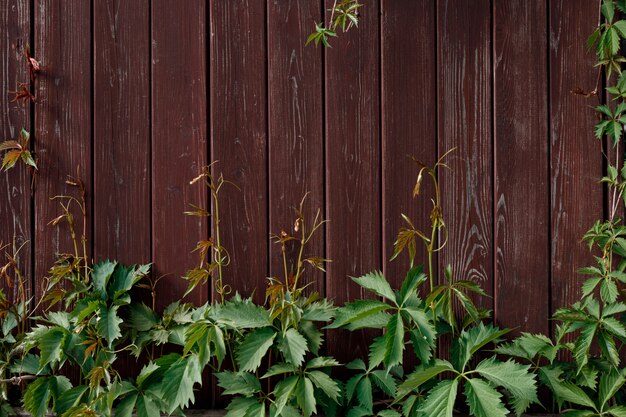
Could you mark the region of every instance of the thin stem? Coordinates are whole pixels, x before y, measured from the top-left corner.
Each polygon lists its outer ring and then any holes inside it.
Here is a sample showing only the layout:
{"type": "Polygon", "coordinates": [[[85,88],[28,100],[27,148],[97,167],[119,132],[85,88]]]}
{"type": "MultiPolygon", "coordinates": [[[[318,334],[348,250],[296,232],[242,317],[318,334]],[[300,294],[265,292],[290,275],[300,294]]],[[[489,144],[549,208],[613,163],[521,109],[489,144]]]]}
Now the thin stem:
{"type": "Polygon", "coordinates": [[[220,296],[220,300],[223,305],[224,301],[223,280],[222,260],[221,245],[220,228],[219,201],[216,191],[213,195],[214,203],[215,207],[214,220],[216,239],[216,244],[217,246],[216,251],[214,254],[214,260],[217,264],[218,268],[218,291],[220,296]]]}

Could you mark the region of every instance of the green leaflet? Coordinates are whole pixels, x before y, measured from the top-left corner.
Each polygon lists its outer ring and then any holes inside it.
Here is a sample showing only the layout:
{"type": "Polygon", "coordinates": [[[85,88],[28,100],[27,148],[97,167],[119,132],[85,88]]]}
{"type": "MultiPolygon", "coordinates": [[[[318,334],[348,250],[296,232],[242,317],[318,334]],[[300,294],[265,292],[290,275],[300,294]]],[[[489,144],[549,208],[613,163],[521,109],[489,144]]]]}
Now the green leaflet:
{"type": "Polygon", "coordinates": [[[401,363],[404,347],[404,325],[400,313],[393,315],[389,321],[385,338],[385,345],[386,349],[384,357],[384,364],[388,369],[393,366],[401,363]]]}
{"type": "Polygon", "coordinates": [[[123,321],[118,315],[117,313],[119,306],[113,306],[108,309],[105,305],[101,305],[100,312],[100,316],[97,325],[98,331],[103,338],[107,341],[109,347],[113,347],[113,342],[122,335],[121,332],[120,326],[123,321]]]}
{"type": "Polygon", "coordinates": [[[513,406],[515,411],[518,416],[522,414],[528,407],[532,403],[538,403],[535,380],[534,375],[529,372],[529,366],[520,365],[511,360],[504,362],[497,361],[495,357],[483,360],[476,368],[476,372],[495,385],[503,387],[513,396],[513,406]]]}
{"type": "Polygon", "coordinates": [[[309,351],[306,340],[295,328],[289,328],[281,339],[278,347],[285,357],[286,360],[294,365],[299,366],[303,363],[305,354],[309,351]]]}
{"type": "Polygon", "coordinates": [[[237,373],[230,371],[225,371],[215,374],[218,380],[218,385],[224,389],[223,394],[226,395],[242,395],[248,397],[253,395],[261,390],[261,384],[255,375],[247,372],[237,373]]]}
{"type": "Polygon", "coordinates": [[[442,360],[436,360],[434,364],[432,365],[419,368],[408,376],[398,387],[396,397],[396,402],[404,397],[413,391],[418,389],[421,385],[442,373],[446,371],[454,371],[453,367],[449,362],[442,360]]]}
{"type": "Polygon", "coordinates": [[[352,278],[354,282],[355,282],[364,288],[394,303],[396,302],[395,294],[390,285],[384,276],[381,271],[373,271],[357,278],[352,278]]]}
{"type": "Polygon", "coordinates": [[[477,417],[506,417],[508,412],[501,400],[501,394],[487,383],[479,379],[469,379],[465,385],[465,392],[468,406],[469,406],[471,414],[477,417]]]}
{"type": "Polygon", "coordinates": [[[263,358],[271,346],[276,335],[273,329],[267,327],[263,328],[260,328],[249,334],[246,337],[239,347],[236,354],[236,358],[241,371],[255,372],[260,365],[263,358]]]}
{"type": "Polygon", "coordinates": [[[458,384],[458,379],[452,380],[444,380],[440,382],[431,390],[426,399],[420,406],[419,409],[420,415],[431,417],[452,417],[457,394],[458,384]]]}

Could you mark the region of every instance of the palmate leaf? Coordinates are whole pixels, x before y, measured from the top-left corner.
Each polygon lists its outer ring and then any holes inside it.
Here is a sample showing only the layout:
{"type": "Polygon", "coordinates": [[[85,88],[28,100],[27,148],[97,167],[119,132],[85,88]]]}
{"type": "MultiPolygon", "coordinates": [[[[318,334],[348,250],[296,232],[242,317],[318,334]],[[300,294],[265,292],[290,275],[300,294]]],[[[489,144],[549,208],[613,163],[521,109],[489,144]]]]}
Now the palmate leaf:
{"type": "Polygon", "coordinates": [[[369,273],[357,278],[352,278],[352,280],[364,288],[394,303],[395,303],[396,299],[395,294],[391,287],[389,283],[384,276],[381,271],[373,271],[369,273]]]}
{"type": "Polygon", "coordinates": [[[468,406],[469,406],[471,415],[478,417],[506,417],[508,412],[501,400],[501,394],[487,383],[479,379],[469,379],[465,385],[465,392],[468,406]]]}
{"type": "Polygon", "coordinates": [[[444,380],[438,383],[429,393],[426,399],[419,407],[419,411],[422,415],[432,417],[452,417],[457,394],[458,384],[458,379],[452,380],[444,380]]]}
{"type": "Polygon", "coordinates": [[[529,372],[529,366],[521,365],[511,360],[504,362],[500,362],[494,357],[483,360],[474,370],[483,377],[495,385],[503,387],[513,396],[512,403],[514,410],[519,417],[528,407],[532,403],[538,403],[536,383],[534,375],[529,372]]]}
{"type": "Polygon", "coordinates": [[[283,354],[288,362],[292,363],[297,366],[299,366],[303,363],[305,354],[309,351],[306,340],[295,328],[291,328],[286,331],[284,336],[281,339],[279,345],[279,349],[283,354]]]}
{"type": "Polygon", "coordinates": [[[258,329],[247,335],[239,347],[236,353],[236,359],[241,371],[255,372],[260,365],[263,358],[271,346],[276,335],[273,329],[267,327],[258,329]]]}

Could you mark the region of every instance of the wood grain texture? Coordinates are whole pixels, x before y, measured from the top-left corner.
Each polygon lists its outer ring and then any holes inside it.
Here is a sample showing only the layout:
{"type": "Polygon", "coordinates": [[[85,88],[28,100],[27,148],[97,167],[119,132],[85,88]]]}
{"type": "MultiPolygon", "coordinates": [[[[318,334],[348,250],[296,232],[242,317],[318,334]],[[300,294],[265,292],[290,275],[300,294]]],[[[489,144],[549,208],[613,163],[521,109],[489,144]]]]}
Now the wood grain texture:
{"type": "MultiPolygon", "coordinates": [[[[23,52],[25,47],[30,41],[30,3],[16,0],[0,2],[0,92],[0,143],[6,140],[18,138],[22,128],[31,130],[30,124],[29,105],[23,106],[13,101],[7,91],[15,91],[17,82],[27,82],[29,77],[28,69],[23,52]]],[[[9,244],[17,248],[24,245],[19,253],[18,266],[27,279],[27,298],[32,285],[31,232],[31,174],[20,162],[13,170],[0,173],[0,240],[4,245],[9,244]]],[[[18,295],[17,286],[11,286],[2,280],[0,287],[10,300],[16,300],[18,295]]],[[[4,250],[0,254],[0,265],[5,265],[4,250]]],[[[11,253],[11,246],[6,250],[11,253]]]]}
{"type": "Polygon", "coordinates": [[[549,329],[550,244],[549,239],[550,222],[549,177],[547,83],[547,28],[546,3],[541,1],[495,0],[493,13],[494,32],[494,68],[495,162],[496,166],[495,203],[496,285],[495,316],[498,326],[517,327],[522,331],[547,333],[549,329]]]}
{"type": "Polygon", "coordinates": [[[247,297],[253,293],[256,301],[263,301],[265,293],[266,279],[269,272],[268,261],[268,215],[267,124],[266,27],[266,1],[242,0],[230,1],[212,0],[210,4],[211,12],[211,55],[210,64],[211,90],[211,157],[218,162],[214,167],[214,174],[222,173],[226,179],[235,183],[240,189],[226,186],[220,194],[222,245],[228,249],[232,262],[224,271],[224,282],[247,297]]]}
{"type": "MultiPolygon", "coordinates": [[[[277,234],[282,230],[299,238],[301,234],[294,232],[295,210],[304,195],[308,192],[304,215],[307,227],[311,228],[317,209],[324,215],[324,144],[323,129],[322,50],[311,45],[306,46],[304,41],[312,30],[311,22],[320,21],[321,5],[320,1],[300,0],[295,1],[269,0],[268,5],[268,52],[268,118],[269,198],[270,232],[277,234]]],[[[284,275],[280,246],[270,242],[270,275],[282,279],[284,275]]],[[[324,274],[307,266],[309,272],[303,278],[302,283],[314,283],[308,289],[324,293],[324,274]]],[[[307,248],[305,256],[324,256],[324,228],[321,228],[307,248]]],[[[288,245],[289,270],[296,269],[297,245],[288,245]]]]}
{"type": "MultiPolygon", "coordinates": [[[[52,0],[35,0],[35,52],[44,68],[38,80],[38,103],[35,109],[35,132],[39,168],[38,177],[42,181],[36,181],[35,202],[35,278],[37,282],[37,293],[41,292],[41,281],[53,263],[57,253],[74,253],[66,222],[61,223],[57,228],[47,224],[61,213],[58,200],[51,200],[53,196],[64,195],[80,196],[77,189],[65,183],[68,175],[81,179],[86,187],[88,252],[91,246],[92,214],[92,140],[91,37],[91,2],[76,0],[60,2],[52,0]]],[[[79,239],[83,232],[82,215],[76,209],[74,215],[76,219],[79,239]]]]}
{"type": "Polygon", "coordinates": [[[591,92],[596,87],[597,75],[594,53],[586,47],[586,38],[595,30],[596,22],[590,17],[598,14],[598,5],[593,2],[580,1],[552,0],[550,4],[550,83],[551,191],[551,221],[552,311],[570,304],[580,297],[579,285],[581,281],[576,272],[578,268],[595,263],[586,244],[581,241],[581,237],[597,219],[603,218],[603,194],[598,182],[602,175],[602,142],[594,138],[593,131],[597,118],[590,106],[598,105],[597,97],[587,99],[580,95],[575,95],[570,92],[578,88],[591,92]]]}
{"type": "MultiPolygon", "coordinates": [[[[358,276],[382,267],[382,263],[380,122],[379,1],[369,1],[361,10],[359,27],[333,40],[332,49],[326,49],[326,196],[327,216],[330,221],[327,226],[327,255],[333,261],[328,266],[326,283],[327,295],[339,305],[349,300],[368,296],[349,276],[358,276]]],[[[333,332],[328,335],[328,352],[341,361],[348,358],[366,356],[369,339],[366,332],[333,332]]],[[[326,4],[327,9],[332,7],[333,2],[329,0],[326,4]]]]}
{"type": "Polygon", "coordinates": [[[150,178],[150,17],[148,0],[142,0],[130,2],[115,0],[94,1],[94,144],[94,256],[95,260],[114,259],[126,264],[146,263],[151,261],[150,178]]]}
{"type": "MultiPolygon", "coordinates": [[[[481,285],[490,297],[493,293],[493,189],[491,93],[491,18],[490,1],[445,1],[438,3],[438,75],[438,140],[440,156],[455,148],[445,160],[450,169],[439,169],[439,177],[443,215],[449,232],[447,244],[439,254],[440,272],[449,264],[452,268],[454,278],[471,280],[481,285]]],[[[492,309],[492,298],[483,297],[474,301],[482,307],[492,309]]],[[[440,237],[442,241],[445,237],[443,231],[440,237]]],[[[440,276],[440,283],[445,278],[440,276]]]]}
{"type": "MultiPolygon", "coordinates": [[[[208,204],[207,189],[200,183],[191,185],[190,181],[199,174],[208,161],[207,128],[206,57],[207,29],[205,23],[206,11],[204,2],[199,0],[187,1],[175,4],[164,0],[155,0],[152,4],[152,217],[152,230],[153,276],[168,274],[167,280],[161,285],[158,309],[183,296],[188,284],[180,278],[198,262],[196,253],[191,253],[199,240],[208,238],[207,218],[183,215],[193,203],[204,207],[208,204]]],[[[199,304],[206,302],[210,293],[210,285],[199,287],[188,296],[186,300],[199,304]]]]}
{"type": "MultiPolygon", "coordinates": [[[[393,244],[401,227],[408,227],[401,217],[403,213],[410,217],[417,228],[428,233],[430,226],[431,199],[434,195],[434,189],[426,177],[419,197],[412,199],[412,192],[420,167],[407,156],[410,155],[428,165],[433,165],[437,158],[437,108],[431,104],[436,102],[437,89],[436,54],[435,41],[437,34],[435,28],[436,7],[433,1],[391,0],[381,0],[382,110],[381,114],[383,182],[383,258],[387,261],[393,253],[393,244]],[[413,45],[407,49],[407,44],[413,45]]],[[[399,289],[409,267],[408,256],[405,252],[393,262],[384,262],[385,275],[399,289]]],[[[428,267],[427,252],[422,242],[418,241],[418,250],[415,263],[428,267]]]]}

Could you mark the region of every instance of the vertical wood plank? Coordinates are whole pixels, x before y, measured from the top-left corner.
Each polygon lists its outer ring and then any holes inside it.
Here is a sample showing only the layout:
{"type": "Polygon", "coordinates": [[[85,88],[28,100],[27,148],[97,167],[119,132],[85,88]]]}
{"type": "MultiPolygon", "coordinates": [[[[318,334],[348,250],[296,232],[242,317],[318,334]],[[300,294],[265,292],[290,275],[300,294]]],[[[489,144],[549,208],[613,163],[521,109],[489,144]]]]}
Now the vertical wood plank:
{"type": "MultiPolygon", "coordinates": [[[[311,227],[317,210],[324,214],[324,153],[323,130],[322,51],[312,45],[305,46],[305,41],[312,29],[312,23],[320,20],[321,6],[319,1],[301,0],[290,2],[271,0],[268,4],[268,117],[269,132],[268,145],[269,169],[270,233],[280,234],[281,229],[300,239],[300,234],[294,231],[295,210],[303,196],[308,193],[304,214],[307,229],[311,227]]],[[[279,245],[270,243],[270,276],[282,278],[285,274],[279,245]]],[[[324,256],[324,228],[321,228],[307,248],[305,256],[324,256]]],[[[304,277],[302,283],[312,283],[309,290],[324,293],[324,273],[310,270],[304,277]]],[[[295,260],[297,256],[296,245],[290,245],[288,255],[291,262],[288,268],[296,270],[295,260]]]]}
{"type": "MultiPolygon", "coordinates": [[[[479,283],[488,295],[493,295],[493,189],[491,93],[491,13],[489,0],[440,1],[438,13],[438,66],[439,70],[438,93],[438,132],[439,156],[456,147],[445,160],[450,169],[439,169],[443,216],[448,228],[448,239],[445,247],[439,254],[440,271],[450,264],[454,279],[467,279],[479,283]]],[[[484,298],[474,300],[480,307],[493,308],[492,299],[484,298]]],[[[442,232],[441,240],[446,239],[442,232]]]]}
{"type": "Polygon", "coordinates": [[[253,293],[257,302],[264,299],[268,266],[268,219],[267,146],[266,29],[265,25],[266,1],[240,0],[230,1],[212,0],[210,4],[211,24],[211,93],[211,153],[213,160],[219,161],[213,168],[215,174],[223,173],[225,178],[235,183],[241,190],[227,185],[220,194],[220,210],[222,230],[222,244],[230,252],[230,265],[224,269],[224,282],[247,297],[253,293]]]}
{"type": "Polygon", "coordinates": [[[603,193],[598,181],[602,174],[602,142],[593,138],[593,130],[597,117],[590,107],[597,104],[597,97],[587,99],[570,92],[578,88],[588,91],[594,90],[597,80],[594,52],[586,47],[586,40],[597,25],[598,4],[581,0],[550,0],[550,67],[551,197],[551,221],[552,311],[570,304],[580,297],[579,277],[576,273],[576,269],[594,263],[592,254],[581,240],[582,235],[591,227],[594,221],[603,217],[603,193]]]}
{"type": "MultiPolygon", "coordinates": [[[[330,221],[327,227],[327,255],[333,262],[329,264],[326,283],[327,295],[341,306],[346,301],[367,296],[360,287],[351,280],[349,276],[357,276],[382,267],[381,256],[382,252],[381,203],[380,118],[379,1],[369,1],[361,9],[359,27],[333,40],[332,48],[326,50],[326,192],[327,216],[330,221]]],[[[333,332],[328,335],[328,352],[341,360],[366,355],[369,340],[364,332],[333,332]]],[[[326,9],[332,8],[333,1],[327,0],[326,9]]]]}
{"type": "MultiPolygon", "coordinates": [[[[437,92],[436,71],[436,32],[435,27],[436,7],[433,1],[391,0],[381,0],[382,108],[383,206],[383,257],[388,260],[393,253],[393,245],[400,227],[407,227],[400,215],[407,214],[419,230],[429,231],[430,223],[429,218],[432,207],[431,200],[434,196],[434,191],[427,179],[419,196],[412,199],[413,187],[420,167],[406,156],[410,155],[431,166],[437,160],[437,110],[435,106],[437,92]]],[[[408,269],[408,256],[403,254],[393,262],[384,262],[385,274],[395,287],[399,288],[408,269]]],[[[425,247],[420,240],[415,264],[428,265],[425,247]]]]}
{"type": "Polygon", "coordinates": [[[496,188],[495,192],[496,216],[495,233],[496,255],[496,296],[495,319],[500,326],[517,327],[522,331],[547,333],[549,329],[550,244],[549,240],[550,220],[547,88],[547,28],[546,3],[539,1],[507,0],[494,0],[494,91],[496,188]]]}
{"type": "Polygon", "coordinates": [[[96,260],[115,259],[126,264],[147,263],[151,260],[150,180],[150,17],[148,0],[142,0],[130,2],[113,0],[94,1],[94,224],[94,256],[96,260]]]}
{"type": "MultiPolygon", "coordinates": [[[[35,263],[36,293],[41,292],[41,280],[52,265],[57,253],[73,253],[73,248],[66,224],[62,223],[58,227],[48,226],[48,222],[61,213],[58,200],[50,200],[53,196],[62,195],[78,196],[76,188],[65,183],[67,176],[79,177],[85,183],[88,215],[86,227],[89,251],[91,244],[92,216],[92,150],[91,27],[91,2],[76,0],[60,2],[52,0],[35,0],[35,40],[36,54],[45,69],[38,80],[38,103],[35,109],[35,129],[39,163],[38,177],[42,180],[36,182],[35,205],[35,263]]],[[[75,215],[79,238],[83,231],[81,214],[76,210],[75,215]]]]}
{"type": "MultiPolygon", "coordinates": [[[[24,106],[14,102],[8,92],[17,90],[17,82],[27,82],[29,78],[28,68],[24,56],[24,48],[30,41],[30,2],[12,0],[0,3],[0,143],[6,140],[19,138],[21,128],[31,131],[30,122],[29,105],[24,106]]],[[[31,177],[28,170],[19,163],[12,171],[0,173],[0,243],[13,245],[17,248],[24,245],[19,253],[18,266],[27,279],[27,298],[30,294],[32,273],[31,252],[31,177]]],[[[3,281],[0,286],[11,300],[15,300],[18,295],[17,286],[10,287],[3,281]]],[[[0,266],[5,264],[4,251],[0,251],[0,266]]],[[[11,253],[11,246],[6,250],[11,253]]]]}
{"type": "MultiPolygon", "coordinates": [[[[196,177],[207,163],[207,133],[206,48],[205,3],[199,0],[180,2],[174,7],[172,3],[164,0],[154,0],[152,4],[152,229],[153,276],[169,275],[159,288],[158,307],[162,308],[184,294],[188,284],[179,278],[197,262],[197,253],[191,253],[199,240],[208,238],[207,218],[187,216],[183,214],[191,204],[207,206],[207,190],[199,184],[190,185],[190,180],[196,177]]],[[[207,302],[211,285],[197,288],[186,299],[198,304],[207,302]]]]}

